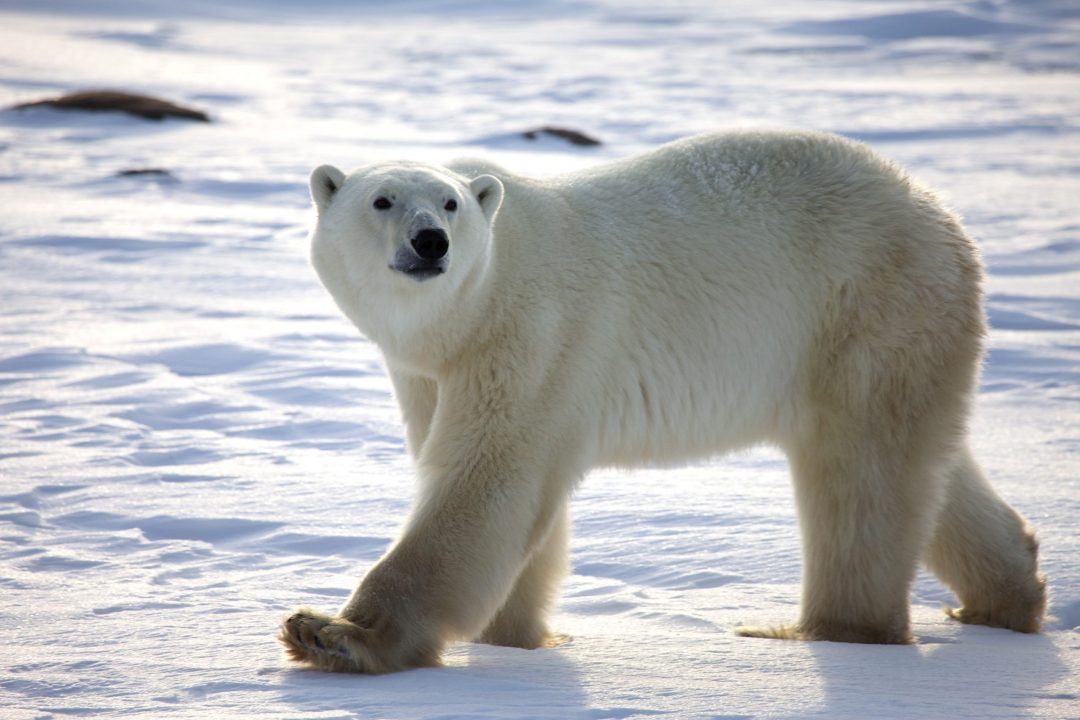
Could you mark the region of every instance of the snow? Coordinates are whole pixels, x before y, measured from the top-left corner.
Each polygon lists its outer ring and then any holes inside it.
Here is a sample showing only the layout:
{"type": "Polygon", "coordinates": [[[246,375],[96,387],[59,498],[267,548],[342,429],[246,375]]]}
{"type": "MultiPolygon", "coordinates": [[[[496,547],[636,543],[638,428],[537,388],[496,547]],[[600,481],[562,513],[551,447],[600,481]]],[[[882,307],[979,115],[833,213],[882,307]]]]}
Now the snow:
{"type": "Polygon", "coordinates": [[[550,0],[495,4],[459,0],[301,5],[280,0],[168,3],[134,0],[7,0],[0,9],[0,106],[98,86],[145,92],[208,110],[211,125],[35,110],[0,113],[0,632],[0,716],[13,719],[82,716],[154,718],[778,718],[1078,718],[1080,710],[1080,201],[1080,12],[1070,0],[968,0],[943,7],[925,0],[669,2],[550,0]],[[290,668],[273,638],[280,618],[299,604],[333,610],[386,547],[408,507],[412,478],[395,405],[377,351],[342,318],[306,263],[307,172],[325,161],[347,167],[390,156],[440,161],[462,154],[485,155],[525,173],[547,174],[624,156],[686,134],[733,126],[799,126],[842,132],[867,142],[946,194],[982,245],[989,272],[990,351],[972,429],[976,451],[1001,492],[1038,527],[1052,598],[1045,633],[1029,636],[951,622],[941,611],[952,595],[929,575],[920,575],[911,598],[918,643],[907,648],[770,642],[736,638],[735,625],[789,622],[798,613],[799,547],[786,464],[767,448],[684,469],[593,473],[574,499],[573,569],[553,624],[575,639],[556,650],[528,651],[464,644],[449,648],[446,667],[382,677],[336,676],[290,668]],[[605,141],[599,149],[520,139],[518,132],[549,124],[578,128],[605,141]],[[167,168],[174,178],[115,175],[139,166],[167,168]]]}

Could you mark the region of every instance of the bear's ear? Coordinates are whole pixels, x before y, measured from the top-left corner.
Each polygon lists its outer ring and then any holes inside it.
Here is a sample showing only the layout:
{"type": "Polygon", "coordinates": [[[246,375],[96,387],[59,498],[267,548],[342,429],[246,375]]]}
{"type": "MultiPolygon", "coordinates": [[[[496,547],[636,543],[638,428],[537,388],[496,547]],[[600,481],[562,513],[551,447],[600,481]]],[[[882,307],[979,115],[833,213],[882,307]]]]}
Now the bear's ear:
{"type": "Polygon", "coordinates": [[[323,165],[316,168],[310,176],[310,188],[312,198],[320,212],[326,207],[335,193],[343,184],[345,177],[344,173],[336,167],[329,165],[323,165]]]}
{"type": "Polygon", "coordinates": [[[499,179],[491,175],[482,175],[470,181],[470,190],[479,203],[481,209],[489,223],[493,221],[502,201],[504,193],[504,187],[499,179]]]}

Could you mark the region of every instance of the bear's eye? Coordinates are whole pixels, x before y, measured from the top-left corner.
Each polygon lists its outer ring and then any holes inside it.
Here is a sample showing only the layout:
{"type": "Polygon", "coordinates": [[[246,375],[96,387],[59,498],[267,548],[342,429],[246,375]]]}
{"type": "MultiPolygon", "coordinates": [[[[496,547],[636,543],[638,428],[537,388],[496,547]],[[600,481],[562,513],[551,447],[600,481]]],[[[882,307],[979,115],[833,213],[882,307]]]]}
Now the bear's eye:
{"type": "Polygon", "coordinates": [[[393,204],[389,199],[383,196],[379,196],[381,197],[376,198],[373,204],[374,208],[381,210],[386,210],[391,208],[393,204]]]}
{"type": "Polygon", "coordinates": [[[444,206],[445,211],[454,212],[457,208],[457,202],[453,199],[448,200],[444,206]]]}

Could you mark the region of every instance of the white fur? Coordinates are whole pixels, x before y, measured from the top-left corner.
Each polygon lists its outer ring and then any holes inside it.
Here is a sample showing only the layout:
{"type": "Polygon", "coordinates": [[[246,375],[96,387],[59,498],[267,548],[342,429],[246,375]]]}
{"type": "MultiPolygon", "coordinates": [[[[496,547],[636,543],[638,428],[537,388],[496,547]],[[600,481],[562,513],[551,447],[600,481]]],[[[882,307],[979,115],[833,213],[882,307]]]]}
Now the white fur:
{"type": "Polygon", "coordinates": [[[418,498],[400,539],[333,620],[305,610],[289,619],[283,637],[294,658],[328,669],[378,672],[437,662],[443,643],[454,637],[530,647],[552,643],[544,618],[566,563],[566,498],[590,467],[687,462],[754,443],[774,443],[791,458],[803,537],[805,576],[801,619],[790,628],[742,629],[744,635],[872,642],[908,642],[908,590],[920,557],[953,586],[965,606],[955,617],[1027,631],[1036,630],[1046,600],[1032,538],[1022,519],[992,492],[965,448],[965,422],[980,359],[983,322],[978,253],[956,220],[929,192],[858,143],[815,133],[739,132],[690,138],[630,159],[548,180],[522,178],[480,161],[460,161],[444,167],[413,163],[379,163],[346,175],[326,165],[312,173],[312,192],[319,212],[311,256],[318,274],[345,314],[383,350],[404,417],[420,480],[418,498]],[[407,249],[419,223],[444,229],[450,241],[445,273],[419,282],[390,267],[407,249]],[[393,200],[390,210],[372,206],[378,196],[393,200]]]}

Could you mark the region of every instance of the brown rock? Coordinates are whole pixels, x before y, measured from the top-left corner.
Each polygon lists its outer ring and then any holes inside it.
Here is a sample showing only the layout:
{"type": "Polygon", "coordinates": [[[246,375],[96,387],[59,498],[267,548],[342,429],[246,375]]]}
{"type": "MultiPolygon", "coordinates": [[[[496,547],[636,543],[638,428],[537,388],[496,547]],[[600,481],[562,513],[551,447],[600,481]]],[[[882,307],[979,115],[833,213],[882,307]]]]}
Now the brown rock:
{"type": "Polygon", "coordinates": [[[565,128],[550,126],[544,126],[540,128],[524,132],[523,135],[526,139],[535,140],[542,134],[550,135],[566,141],[573,145],[582,146],[596,146],[601,144],[600,141],[579,131],[565,128]]]}
{"type": "Polygon", "coordinates": [[[119,177],[129,177],[146,176],[155,177],[163,179],[173,179],[174,177],[169,170],[161,168],[148,167],[146,168],[133,168],[120,171],[115,174],[119,177]]]}
{"type": "Polygon", "coordinates": [[[12,109],[22,109],[41,106],[67,110],[102,111],[123,112],[147,119],[161,120],[167,117],[174,117],[209,122],[209,117],[203,112],[177,105],[173,103],[153,97],[118,91],[98,90],[73,93],[58,97],[15,105],[12,109]]]}

